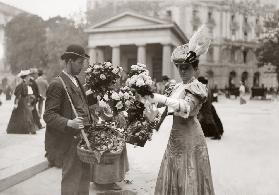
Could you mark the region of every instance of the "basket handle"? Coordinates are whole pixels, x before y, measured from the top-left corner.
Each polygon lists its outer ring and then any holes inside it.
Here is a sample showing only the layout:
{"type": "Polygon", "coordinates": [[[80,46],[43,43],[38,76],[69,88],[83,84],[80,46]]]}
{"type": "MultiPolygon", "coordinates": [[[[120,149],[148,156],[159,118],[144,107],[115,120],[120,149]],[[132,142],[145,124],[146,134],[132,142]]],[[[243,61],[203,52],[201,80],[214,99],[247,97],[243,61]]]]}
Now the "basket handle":
{"type": "MultiPolygon", "coordinates": [[[[78,114],[74,106],[70,96],[69,94],[66,86],[65,83],[61,77],[59,76],[60,79],[65,90],[70,103],[75,116],[76,117],[78,117],[78,114]]],[[[81,129],[81,131],[83,138],[84,139],[89,150],[90,151],[92,151],[89,140],[88,139],[84,131],[84,129],[81,129]]]]}

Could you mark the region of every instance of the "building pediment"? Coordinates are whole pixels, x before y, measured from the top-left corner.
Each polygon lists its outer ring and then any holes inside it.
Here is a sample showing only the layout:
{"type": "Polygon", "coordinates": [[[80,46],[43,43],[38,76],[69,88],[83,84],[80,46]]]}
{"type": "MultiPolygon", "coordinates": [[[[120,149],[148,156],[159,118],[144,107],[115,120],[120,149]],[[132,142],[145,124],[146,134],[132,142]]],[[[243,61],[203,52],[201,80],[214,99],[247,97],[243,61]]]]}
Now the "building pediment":
{"type": "Polygon", "coordinates": [[[168,22],[150,17],[145,16],[129,12],[126,12],[111,18],[107,20],[97,24],[89,28],[88,31],[102,28],[103,29],[120,28],[139,27],[143,27],[147,26],[158,25],[167,24],[168,22]]]}

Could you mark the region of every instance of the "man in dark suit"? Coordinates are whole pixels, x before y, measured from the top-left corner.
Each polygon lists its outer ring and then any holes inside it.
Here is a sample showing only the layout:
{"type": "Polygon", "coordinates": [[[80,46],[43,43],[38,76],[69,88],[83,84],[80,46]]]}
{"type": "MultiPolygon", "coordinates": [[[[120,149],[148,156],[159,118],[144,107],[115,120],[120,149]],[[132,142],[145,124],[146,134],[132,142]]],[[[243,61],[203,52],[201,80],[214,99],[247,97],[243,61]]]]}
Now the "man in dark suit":
{"type": "Polygon", "coordinates": [[[76,76],[81,72],[84,62],[84,60],[90,57],[85,53],[84,48],[78,45],[70,45],[61,57],[65,64],[64,70],[60,73],[59,78],[57,77],[53,79],[48,88],[46,94],[46,99],[44,117],[46,124],[45,146],[46,152],[46,156],[51,164],[57,166],[62,166],[62,171],[61,194],[64,195],[89,195],[90,173],[90,165],[86,164],[79,160],[76,149],[77,145],[80,140],[80,131],[90,125],[90,115],[83,88],[76,76]],[[60,78],[64,81],[68,92],[75,108],[78,114],[77,118],[73,111],[65,89],[60,78]]]}
{"type": "Polygon", "coordinates": [[[39,129],[40,129],[44,128],[41,123],[40,120],[39,113],[38,115],[37,105],[40,98],[40,95],[38,86],[35,80],[36,80],[38,76],[38,72],[37,68],[31,68],[30,71],[31,71],[30,76],[30,85],[33,91],[35,98],[33,104],[34,107],[32,111],[33,118],[35,123],[39,129]]]}

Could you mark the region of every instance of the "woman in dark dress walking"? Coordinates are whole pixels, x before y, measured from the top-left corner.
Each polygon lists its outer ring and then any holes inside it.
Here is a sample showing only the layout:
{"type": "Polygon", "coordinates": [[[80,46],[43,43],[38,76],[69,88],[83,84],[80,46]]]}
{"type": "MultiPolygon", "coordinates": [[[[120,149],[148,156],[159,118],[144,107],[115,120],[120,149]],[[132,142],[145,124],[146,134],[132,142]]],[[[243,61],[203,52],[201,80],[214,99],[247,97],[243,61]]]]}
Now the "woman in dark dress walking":
{"type": "Polygon", "coordinates": [[[32,88],[29,85],[29,80],[30,70],[22,70],[18,75],[22,80],[23,81],[19,84],[17,86],[14,93],[15,97],[14,104],[14,108],[12,112],[10,120],[8,124],[7,130],[6,130],[8,134],[35,134],[37,128],[34,122],[33,116],[32,115],[32,111],[33,103],[35,99],[32,88]]]}
{"type": "MultiPolygon", "coordinates": [[[[205,103],[204,102],[199,112],[198,117],[200,123],[205,136],[208,137],[212,137],[212,139],[220,139],[224,132],[222,123],[217,113],[215,108],[212,103],[212,94],[210,89],[208,89],[208,97],[205,103]]],[[[206,85],[208,84],[208,80],[204,77],[200,76],[197,80],[206,85]]]]}

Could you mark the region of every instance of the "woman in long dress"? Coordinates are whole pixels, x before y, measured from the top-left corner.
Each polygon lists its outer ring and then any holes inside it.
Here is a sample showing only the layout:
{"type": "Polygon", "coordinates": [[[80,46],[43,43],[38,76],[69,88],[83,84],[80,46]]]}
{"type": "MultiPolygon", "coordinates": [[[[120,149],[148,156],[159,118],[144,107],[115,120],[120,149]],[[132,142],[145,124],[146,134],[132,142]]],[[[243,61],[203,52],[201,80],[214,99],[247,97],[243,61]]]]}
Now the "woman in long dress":
{"type": "Polygon", "coordinates": [[[206,86],[198,81],[194,76],[198,68],[198,57],[202,52],[189,52],[188,43],[175,49],[172,55],[172,60],[178,69],[183,82],[176,85],[169,97],[158,94],[154,94],[154,98],[150,98],[150,102],[162,103],[168,107],[168,112],[169,114],[173,113],[173,123],[167,147],[162,161],[155,188],[155,195],[214,195],[214,191],[212,179],[211,170],[207,146],[204,135],[197,117],[197,115],[202,105],[206,101],[207,95],[207,90],[206,86]]]}
{"type": "Polygon", "coordinates": [[[30,71],[28,70],[23,70],[25,71],[21,71],[18,75],[22,80],[22,82],[18,85],[17,85],[14,93],[15,97],[14,104],[14,108],[12,112],[11,117],[6,130],[8,134],[35,134],[37,128],[34,122],[33,116],[32,115],[32,111],[33,107],[34,97],[32,89],[29,85],[29,78],[30,71]]]}

